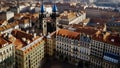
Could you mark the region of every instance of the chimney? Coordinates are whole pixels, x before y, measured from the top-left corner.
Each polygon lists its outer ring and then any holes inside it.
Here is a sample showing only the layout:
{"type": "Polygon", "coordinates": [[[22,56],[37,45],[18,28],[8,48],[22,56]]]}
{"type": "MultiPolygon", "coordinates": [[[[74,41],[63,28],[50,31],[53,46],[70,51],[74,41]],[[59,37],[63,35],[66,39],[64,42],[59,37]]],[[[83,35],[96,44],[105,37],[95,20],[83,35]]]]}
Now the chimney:
{"type": "Polygon", "coordinates": [[[108,32],[106,32],[103,38],[106,42],[106,38],[111,34],[108,32]]]}
{"type": "Polygon", "coordinates": [[[36,33],[34,33],[34,38],[36,38],[36,33]]]}
{"type": "Polygon", "coordinates": [[[46,36],[46,34],[43,34],[43,36],[46,36]]]}
{"type": "Polygon", "coordinates": [[[48,36],[50,33],[51,32],[48,32],[48,36]]]}
{"type": "Polygon", "coordinates": [[[13,35],[9,34],[8,37],[9,38],[13,35]]]}
{"type": "Polygon", "coordinates": [[[5,39],[7,37],[7,33],[6,32],[3,36],[5,39]]]}
{"type": "Polygon", "coordinates": [[[104,26],[103,31],[107,31],[107,27],[105,23],[104,26]]]}
{"type": "Polygon", "coordinates": [[[96,37],[100,36],[98,35],[101,34],[101,31],[97,31],[96,33],[96,37]]]}
{"type": "Polygon", "coordinates": [[[28,43],[26,44],[30,44],[30,40],[25,41],[28,43]]]}
{"type": "Polygon", "coordinates": [[[28,34],[29,32],[27,29],[26,33],[28,34]]]}
{"type": "Polygon", "coordinates": [[[41,36],[44,36],[42,35],[44,34],[40,33],[41,36]]]}
{"type": "Polygon", "coordinates": [[[26,39],[26,38],[22,38],[22,39],[25,43],[26,39]]]}

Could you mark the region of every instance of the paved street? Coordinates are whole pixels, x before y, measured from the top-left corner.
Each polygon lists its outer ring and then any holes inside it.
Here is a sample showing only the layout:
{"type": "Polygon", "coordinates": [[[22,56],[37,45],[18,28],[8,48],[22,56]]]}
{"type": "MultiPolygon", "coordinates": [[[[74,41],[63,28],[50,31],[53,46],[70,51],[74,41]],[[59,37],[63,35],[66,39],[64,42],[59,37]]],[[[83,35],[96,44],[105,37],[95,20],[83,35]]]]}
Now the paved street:
{"type": "Polygon", "coordinates": [[[76,66],[66,63],[60,61],[55,59],[51,59],[53,60],[49,60],[44,64],[43,64],[42,68],[78,68],[76,66]]]}

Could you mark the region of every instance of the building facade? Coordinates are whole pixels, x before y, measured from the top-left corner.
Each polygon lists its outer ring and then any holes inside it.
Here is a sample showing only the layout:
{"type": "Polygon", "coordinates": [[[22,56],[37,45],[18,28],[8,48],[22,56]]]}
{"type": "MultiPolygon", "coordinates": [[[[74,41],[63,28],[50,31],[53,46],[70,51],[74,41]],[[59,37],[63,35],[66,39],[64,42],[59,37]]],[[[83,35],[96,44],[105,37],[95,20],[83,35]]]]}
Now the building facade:
{"type": "Polygon", "coordinates": [[[86,13],[84,11],[74,12],[69,12],[65,11],[64,13],[60,14],[59,24],[65,25],[72,24],[78,24],[84,20],[86,19],[86,13]]]}
{"type": "Polygon", "coordinates": [[[60,29],[62,30],[57,30],[59,31],[55,33],[57,33],[56,36],[56,57],[62,61],[69,62],[69,63],[77,65],[78,61],[79,62],[78,58],[80,58],[78,54],[79,54],[79,50],[80,46],[78,46],[79,37],[79,33],[70,31],[68,30],[60,29]]]}
{"type": "MultiPolygon", "coordinates": [[[[83,65],[87,66],[85,67],[98,68],[119,68],[120,60],[120,52],[119,48],[120,42],[119,38],[120,38],[119,34],[116,34],[108,32],[100,31],[101,30],[95,31],[97,30],[87,33],[89,32],[85,32],[88,31],[83,29],[85,28],[81,28],[82,30],[78,29],[80,30],[76,32],[75,30],[65,29],[61,29],[56,32],[56,58],[57,58],[62,61],[68,62],[72,64],[80,66],[79,65],[79,63],[83,63],[83,65]],[[75,35],[70,35],[73,34],[75,35]],[[78,37],[80,38],[77,38],[78,37]]],[[[90,27],[89,30],[90,32],[90,27]]]]}
{"type": "Polygon", "coordinates": [[[56,42],[55,38],[56,36],[56,32],[54,32],[52,33],[47,36],[46,45],[45,50],[46,48],[45,53],[49,56],[54,56],[55,55],[55,51],[56,47],[55,49],[56,42]]]}
{"type": "Polygon", "coordinates": [[[80,38],[79,42],[80,46],[80,59],[88,62],[90,59],[91,45],[91,39],[89,35],[82,33],[84,34],[80,34],[80,38]]]}
{"type": "Polygon", "coordinates": [[[43,58],[44,58],[44,46],[45,40],[44,42],[43,37],[35,36],[28,34],[22,31],[16,30],[15,29],[12,33],[12,34],[16,39],[13,43],[15,46],[15,51],[16,49],[15,54],[15,56],[16,68],[37,68],[41,66],[43,58]]]}
{"type": "Polygon", "coordinates": [[[13,68],[15,65],[15,61],[14,63],[15,59],[14,61],[15,57],[15,49],[13,44],[11,43],[10,43],[1,37],[0,38],[0,68],[13,68]]]}

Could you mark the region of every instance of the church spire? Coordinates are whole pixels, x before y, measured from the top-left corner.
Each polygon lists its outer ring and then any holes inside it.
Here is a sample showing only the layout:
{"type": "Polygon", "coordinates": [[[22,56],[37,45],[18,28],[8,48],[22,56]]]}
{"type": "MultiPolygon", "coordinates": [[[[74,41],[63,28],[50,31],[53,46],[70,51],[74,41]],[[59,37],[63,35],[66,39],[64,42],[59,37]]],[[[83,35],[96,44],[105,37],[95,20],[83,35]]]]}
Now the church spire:
{"type": "Polygon", "coordinates": [[[54,0],[54,4],[53,4],[51,17],[53,20],[53,26],[56,28],[53,28],[53,31],[57,31],[55,30],[59,28],[57,26],[58,24],[58,18],[57,17],[59,16],[58,9],[56,5],[56,1],[54,0]]]}
{"type": "Polygon", "coordinates": [[[42,3],[40,11],[42,14],[45,12],[45,8],[43,2],[43,0],[42,1],[42,3]]]}
{"type": "Polygon", "coordinates": [[[54,3],[53,7],[52,8],[52,12],[54,12],[54,13],[58,11],[56,4],[54,3]]]}
{"type": "Polygon", "coordinates": [[[57,7],[55,2],[57,1],[54,0],[54,4],[52,8],[52,12],[55,13],[58,11],[57,7]]]}

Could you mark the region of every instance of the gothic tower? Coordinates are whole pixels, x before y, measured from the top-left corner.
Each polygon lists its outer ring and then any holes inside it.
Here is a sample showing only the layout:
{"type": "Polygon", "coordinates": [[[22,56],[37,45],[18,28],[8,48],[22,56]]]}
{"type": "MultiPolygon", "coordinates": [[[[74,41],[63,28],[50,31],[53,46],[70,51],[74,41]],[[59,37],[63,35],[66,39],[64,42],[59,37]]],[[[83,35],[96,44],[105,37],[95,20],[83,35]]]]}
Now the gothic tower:
{"type": "Polygon", "coordinates": [[[39,27],[43,32],[44,37],[46,34],[47,36],[47,22],[45,21],[46,15],[45,9],[44,5],[43,0],[42,0],[41,4],[42,4],[40,9],[39,20],[39,27]]]}
{"type": "Polygon", "coordinates": [[[50,14],[50,16],[52,20],[52,22],[50,23],[48,23],[47,18],[48,18],[50,17],[46,17],[45,6],[44,8],[43,0],[42,0],[42,4],[40,9],[39,22],[40,20],[39,24],[39,28],[42,29],[44,37],[45,36],[49,33],[47,32],[51,32],[56,31],[57,28],[58,30],[58,25],[57,27],[58,21],[57,17],[59,16],[58,11],[56,4],[56,3],[53,4],[52,9],[52,14],[50,14]],[[51,28],[50,29],[50,27],[51,27],[51,28]]]}
{"type": "Polygon", "coordinates": [[[58,28],[57,24],[58,26],[58,18],[57,17],[59,16],[58,11],[56,4],[57,3],[54,3],[52,8],[52,12],[51,17],[53,21],[52,25],[53,27],[53,31],[56,31],[58,28]]]}

